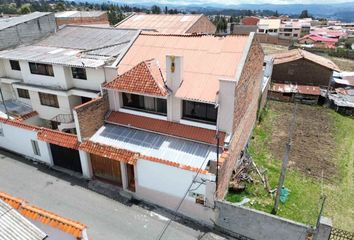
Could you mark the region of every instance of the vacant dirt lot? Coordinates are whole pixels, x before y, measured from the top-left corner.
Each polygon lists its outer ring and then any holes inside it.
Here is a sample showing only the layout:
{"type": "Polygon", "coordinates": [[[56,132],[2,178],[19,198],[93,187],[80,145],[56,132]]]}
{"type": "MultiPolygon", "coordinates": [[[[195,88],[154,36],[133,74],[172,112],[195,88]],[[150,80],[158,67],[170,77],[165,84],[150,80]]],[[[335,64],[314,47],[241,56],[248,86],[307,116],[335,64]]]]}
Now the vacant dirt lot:
{"type": "MultiPolygon", "coordinates": [[[[307,175],[319,178],[322,176],[322,170],[324,178],[329,179],[335,175],[335,164],[334,160],[335,146],[333,128],[329,119],[328,112],[321,107],[298,104],[296,120],[296,128],[294,132],[293,140],[289,160],[289,167],[298,169],[301,172],[307,175]]],[[[295,105],[291,103],[283,103],[270,101],[269,106],[273,111],[278,113],[277,120],[267,143],[270,150],[275,158],[282,160],[285,150],[285,143],[287,142],[289,129],[294,107],[295,105]]]]}

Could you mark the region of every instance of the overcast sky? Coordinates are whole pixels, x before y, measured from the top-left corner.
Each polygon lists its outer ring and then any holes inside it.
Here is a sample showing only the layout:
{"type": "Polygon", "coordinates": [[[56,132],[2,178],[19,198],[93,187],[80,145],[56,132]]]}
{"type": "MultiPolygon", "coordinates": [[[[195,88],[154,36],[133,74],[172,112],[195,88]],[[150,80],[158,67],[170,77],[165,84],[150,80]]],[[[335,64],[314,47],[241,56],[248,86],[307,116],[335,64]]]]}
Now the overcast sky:
{"type": "Polygon", "coordinates": [[[235,5],[240,4],[262,4],[266,3],[279,4],[293,4],[297,3],[302,4],[314,4],[312,3],[318,4],[339,3],[350,2],[354,2],[354,0],[122,0],[119,2],[128,2],[126,3],[132,2],[136,3],[141,2],[157,2],[163,4],[170,3],[191,4],[195,4],[200,3],[198,4],[216,3],[231,4],[235,5]]]}

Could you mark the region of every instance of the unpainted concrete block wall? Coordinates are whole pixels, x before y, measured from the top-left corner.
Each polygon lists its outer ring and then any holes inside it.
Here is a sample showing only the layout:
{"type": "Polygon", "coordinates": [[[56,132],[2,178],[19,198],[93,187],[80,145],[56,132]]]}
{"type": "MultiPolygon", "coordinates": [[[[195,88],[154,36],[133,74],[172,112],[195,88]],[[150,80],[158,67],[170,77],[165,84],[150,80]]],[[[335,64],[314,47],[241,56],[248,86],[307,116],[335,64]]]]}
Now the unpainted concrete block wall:
{"type": "Polygon", "coordinates": [[[15,26],[4,29],[0,31],[0,50],[1,50],[23,44],[31,43],[44,37],[56,31],[56,24],[55,20],[54,13],[52,13],[47,15],[19,24],[15,26]]]}
{"type": "Polygon", "coordinates": [[[255,210],[246,208],[225,202],[217,201],[216,204],[217,213],[216,220],[216,225],[219,229],[236,237],[241,236],[257,240],[305,240],[308,236],[313,234],[313,231],[311,227],[306,225],[285,219],[269,214],[255,210]]]}

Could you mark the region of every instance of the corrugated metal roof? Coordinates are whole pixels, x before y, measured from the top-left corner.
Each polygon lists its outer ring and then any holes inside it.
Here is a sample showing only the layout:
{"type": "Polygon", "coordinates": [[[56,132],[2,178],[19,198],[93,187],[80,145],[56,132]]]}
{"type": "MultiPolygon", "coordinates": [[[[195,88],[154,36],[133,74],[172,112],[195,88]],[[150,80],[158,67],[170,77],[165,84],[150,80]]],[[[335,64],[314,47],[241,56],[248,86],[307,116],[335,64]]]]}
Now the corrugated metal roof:
{"type": "Polygon", "coordinates": [[[248,40],[248,36],[231,36],[221,37],[202,35],[193,36],[189,35],[178,35],[146,34],[140,34],[120,63],[118,67],[119,76],[145,60],[156,58],[160,66],[165,80],[166,78],[166,55],[183,56],[183,81],[176,94],[177,97],[194,101],[199,101],[211,103],[215,103],[218,90],[219,90],[219,79],[235,79],[236,73],[243,51],[248,40]]]}
{"type": "Polygon", "coordinates": [[[182,14],[177,14],[173,15],[167,14],[136,14],[130,17],[129,17],[116,25],[117,28],[140,29],[145,30],[156,31],[160,33],[175,34],[180,34],[187,33],[191,26],[199,20],[203,15],[201,14],[190,14],[186,15],[182,14]]]}
{"type": "MultiPolygon", "coordinates": [[[[122,149],[125,149],[136,152],[146,156],[162,159],[196,168],[200,167],[206,158],[209,160],[216,160],[216,148],[213,146],[176,138],[126,127],[107,124],[97,131],[94,136],[91,137],[90,141],[99,143],[122,149]]],[[[202,169],[204,170],[208,162],[206,160],[202,169]]]]}
{"type": "Polygon", "coordinates": [[[287,84],[277,83],[273,83],[270,90],[272,91],[286,93],[297,93],[309,95],[320,95],[321,93],[320,87],[318,86],[300,85],[287,84]]]}
{"type": "Polygon", "coordinates": [[[126,51],[129,46],[135,39],[138,36],[139,32],[138,30],[125,30],[112,28],[108,28],[87,26],[68,25],[63,28],[56,33],[43,40],[36,44],[38,46],[62,48],[82,50],[86,51],[86,55],[95,55],[112,57],[116,57],[120,54],[126,51]]]}
{"type": "Polygon", "coordinates": [[[18,24],[26,22],[37,18],[51,14],[50,12],[34,12],[32,13],[15,17],[8,18],[4,19],[0,19],[0,30],[1,30],[18,25],[18,24]]]}
{"type": "Polygon", "coordinates": [[[13,240],[42,240],[46,238],[47,234],[45,233],[29,221],[13,208],[2,200],[0,198],[0,239],[13,240]]]}
{"type": "Polygon", "coordinates": [[[61,12],[55,13],[55,17],[58,18],[67,18],[82,17],[86,17],[84,18],[91,17],[98,17],[106,13],[105,11],[63,11],[65,12],[61,12]]]}
{"type": "Polygon", "coordinates": [[[94,68],[99,67],[104,65],[106,60],[110,59],[106,57],[99,57],[96,59],[87,58],[78,52],[80,51],[73,49],[67,49],[54,47],[34,46],[23,46],[15,49],[5,50],[0,52],[0,58],[9,59],[14,59],[18,60],[31,61],[38,63],[56,64],[73,66],[78,67],[90,67],[94,68]]]}

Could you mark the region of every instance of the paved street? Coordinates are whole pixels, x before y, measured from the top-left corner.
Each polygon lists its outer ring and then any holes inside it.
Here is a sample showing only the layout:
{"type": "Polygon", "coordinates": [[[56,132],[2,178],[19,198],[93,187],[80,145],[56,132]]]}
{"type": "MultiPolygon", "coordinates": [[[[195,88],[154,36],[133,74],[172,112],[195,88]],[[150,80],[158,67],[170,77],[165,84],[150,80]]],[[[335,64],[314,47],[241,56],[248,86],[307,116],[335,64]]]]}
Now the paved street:
{"type": "MultiPolygon", "coordinates": [[[[22,198],[37,206],[54,212],[65,217],[80,221],[88,226],[88,230],[89,236],[95,240],[106,239],[156,239],[162,229],[168,220],[168,215],[164,214],[164,216],[157,214],[160,210],[151,211],[139,205],[133,204],[128,201],[125,204],[111,199],[87,189],[87,184],[86,182],[55,171],[41,165],[31,163],[15,155],[6,152],[0,151],[0,190],[8,193],[16,197],[22,198]]],[[[197,239],[204,234],[201,228],[182,225],[181,223],[173,222],[168,229],[163,239],[197,239]]]]}

